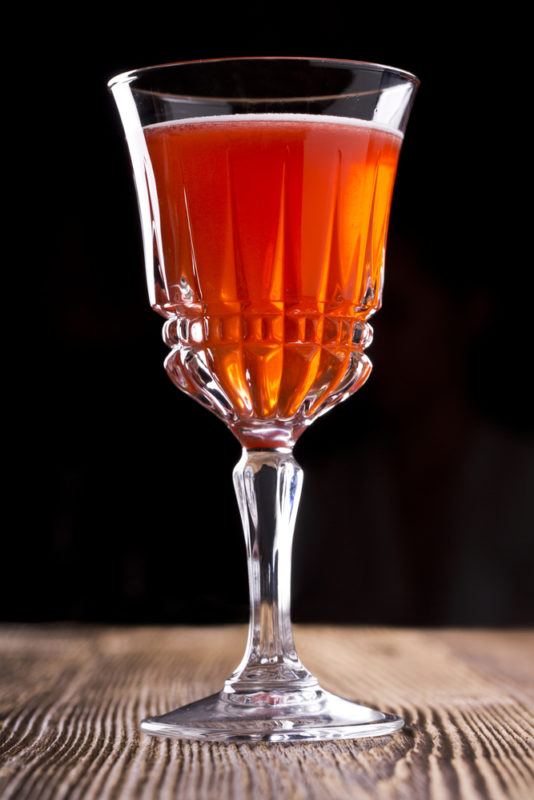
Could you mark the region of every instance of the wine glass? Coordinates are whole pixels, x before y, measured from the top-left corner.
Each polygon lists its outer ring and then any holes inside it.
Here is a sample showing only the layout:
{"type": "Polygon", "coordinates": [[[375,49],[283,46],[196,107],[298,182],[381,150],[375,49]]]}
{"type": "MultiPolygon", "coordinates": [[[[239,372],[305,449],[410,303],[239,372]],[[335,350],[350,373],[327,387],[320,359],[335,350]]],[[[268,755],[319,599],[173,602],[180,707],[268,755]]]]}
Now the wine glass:
{"type": "Polygon", "coordinates": [[[294,646],[290,617],[290,568],[292,535],[304,476],[291,451],[300,434],[318,417],[356,391],[368,377],[372,365],[364,352],[373,335],[367,319],[380,307],[389,212],[401,142],[419,80],[401,69],[366,62],[316,58],[257,57],[212,59],[159,65],[123,73],[109,80],[128,142],[138,198],[150,304],[164,319],[164,338],[170,349],[164,365],[174,384],[221,418],[240,441],[244,452],[232,475],[246,538],[250,595],[250,625],[244,658],[217,694],[141,722],[141,729],[150,734],[229,742],[318,740],[390,734],[404,726],[402,718],[363,706],[327,692],[301,662],[294,646]]]}

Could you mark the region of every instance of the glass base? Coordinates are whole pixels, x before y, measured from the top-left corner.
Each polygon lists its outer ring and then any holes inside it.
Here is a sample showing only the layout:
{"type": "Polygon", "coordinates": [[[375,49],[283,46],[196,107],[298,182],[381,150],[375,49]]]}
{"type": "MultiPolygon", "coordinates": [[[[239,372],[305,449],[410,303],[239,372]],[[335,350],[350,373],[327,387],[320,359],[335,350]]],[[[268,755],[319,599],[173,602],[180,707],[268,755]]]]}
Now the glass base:
{"type": "Polygon", "coordinates": [[[143,720],[140,727],[146,733],[153,735],[211,741],[240,743],[271,742],[313,741],[356,738],[387,735],[401,729],[404,724],[402,718],[366,707],[337,696],[316,686],[300,690],[236,693],[225,690],[162,715],[143,720]]]}

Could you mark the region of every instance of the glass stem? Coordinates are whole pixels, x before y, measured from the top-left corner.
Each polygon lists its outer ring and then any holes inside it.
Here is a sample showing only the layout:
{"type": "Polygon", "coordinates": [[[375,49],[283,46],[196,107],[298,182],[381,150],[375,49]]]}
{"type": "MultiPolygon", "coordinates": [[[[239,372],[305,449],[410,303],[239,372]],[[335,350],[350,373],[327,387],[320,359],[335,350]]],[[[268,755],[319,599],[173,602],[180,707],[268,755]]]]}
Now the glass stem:
{"type": "Polygon", "coordinates": [[[283,691],[293,691],[316,685],[316,681],[300,662],[294,644],[290,616],[291,553],[293,534],[304,474],[289,450],[245,450],[234,470],[234,484],[244,529],[247,551],[250,598],[250,620],[248,638],[245,654],[239,666],[225,684],[225,691],[229,693],[283,691]]]}

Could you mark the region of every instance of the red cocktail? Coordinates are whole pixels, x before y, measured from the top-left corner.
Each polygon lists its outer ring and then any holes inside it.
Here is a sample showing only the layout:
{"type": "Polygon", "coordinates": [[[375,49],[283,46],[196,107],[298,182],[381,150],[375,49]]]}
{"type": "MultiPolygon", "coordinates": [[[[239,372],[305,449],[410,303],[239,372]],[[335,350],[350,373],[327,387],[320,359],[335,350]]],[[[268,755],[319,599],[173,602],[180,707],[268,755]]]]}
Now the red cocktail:
{"type": "Polygon", "coordinates": [[[291,419],[305,403],[307,416],[311,417],[344,381],[351,366],[351,354],[361,346],[361,324],[379,305],[387,225],[397,162],[402,138],[396,130],[359,120],[299,114],[245,114],[166,122],[144,128],[157,196],[161,237],[159,254],[164,282],[156,286],[155,307],[166,315],[177,315],[190,323],[186,344],[204,354],[208,367],[240,420],[291,419]]]}
{"type": "MultiPolygon", "coordinates": [[[[364,351],[372,339],[368,318],[380,305],[388,220],[399,151],[418,82],[413,75],[394,68],[364,62],[298,58],[232,58],[170,64],[123,73],[110,81],[127,137],[139,202],[150,303],[165,319],[164,334],[171,351],[164,364],[174,383],[218,415],[242,442],[243,456],[234,470],[234,483],[247,545],[251,613],[248,639],[243,659],[219,692],[159,716],[146,716],[140,727],[149,734],[228,742],[327,740],[389,734],[403,727],[402,717],[355,703],[326,691],[300,661],[293,641],[290,617],[290,575],[291,543],[303,476],[292,454],[293,444],[308,424],[359,388],[372,368],[364,351]]],[[[172,506],[179,515],[187,506],[188,461],[178,442],[168,441],[177,450],[177,494],[172,506]]],[[[186,407],[176,415],[176,429],[185,423],[186,407]]],[[[195,536],[209,535],[197,521],[195,536]]],[[[224,534],[224,519],[215,535],[224,534]]]]}

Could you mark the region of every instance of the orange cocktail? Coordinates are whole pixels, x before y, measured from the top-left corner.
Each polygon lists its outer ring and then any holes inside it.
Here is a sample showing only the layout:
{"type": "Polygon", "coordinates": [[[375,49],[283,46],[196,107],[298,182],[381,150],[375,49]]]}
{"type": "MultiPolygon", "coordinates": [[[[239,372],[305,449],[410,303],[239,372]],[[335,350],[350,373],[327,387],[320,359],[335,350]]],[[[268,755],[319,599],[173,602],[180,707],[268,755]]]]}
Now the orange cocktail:
{"type": "Polygon", "coordinates": [[[344,379],[361,335],[361,324],[379,305],[389,209],[402,136],[387,127],[342,117],[275,113],[219,116],[149,125],[144,131],[158,203],[162,284],[156,287],[156,308],[167,315],[176,315],[191,324],[187,332],[188,345],[204,353],[206,364],[240,419],[285,419],[294,416],[304,402],[310,416],[344,379]]]}

